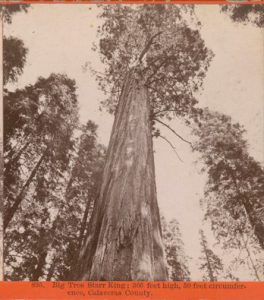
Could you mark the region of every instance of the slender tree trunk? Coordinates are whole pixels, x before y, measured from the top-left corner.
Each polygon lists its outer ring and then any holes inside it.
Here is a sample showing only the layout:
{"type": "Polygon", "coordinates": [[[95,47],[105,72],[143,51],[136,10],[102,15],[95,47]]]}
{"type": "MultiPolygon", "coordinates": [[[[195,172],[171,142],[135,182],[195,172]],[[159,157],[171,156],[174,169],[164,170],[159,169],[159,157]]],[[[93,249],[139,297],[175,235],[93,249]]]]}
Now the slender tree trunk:
{"type": "Polygon", "coordinates": [[[232,169],[230,169],[233,182],[234,182],[237,193],[240,199],[240,202],[243,206],[249,222],[260,245],[263,250],[264,248],[264,221],[261,217],[257,215],[256,209],[263,210],[264,208],[262,202],[263,202],[262,198],[258,203],[253,204],[250,198],[244,196],[240,191],[237,181],[236,177],[234,174],[232,169]]]}
{"type": "Polygon", "coordinates": [[[8,161],[4,166],[5,172],[6,173],[8,174],[12,168],[13,165],[17,162],[18,162],[18,161],[23,153],[27,148],[29,146],[30,142],[27,142],[18,152],[15,156],[8,161]]]}
{"type": "MultiPolygon", "coordinates": [[[[56,218],[53,222],[52,226],[49,231],[45,231],[45,227],[42,227],[40,231],[40,238],[38,245],[39,245],[40,253],[39,255],[37,268],[33,272],[31,280],[34,281],[38,281],[40,277],[44,275],[44,268],[46,264],[46,259],[49,253],[49,249],[54,249],[54,245],[53,244],[56,237],[56,233],[58,216],[60,212],[60,208],[56,218]],[[52,240],[50,241],[49,241],[51,236],[53,236],[52,240]]],[[[58,252],[56,252],[52,261],[52,264],[49,270],[46,281],[49,281],[50,279],[53,275],[58,257],[58,252]]]]}
{"type": "Polygon", "coordinates": [[[57,261],[58,257],[56,256],[54,257],[48,272],[46,279],[46,281],[51,281],[52,277],[53,277],[56,266],[57,261]]]}
{"type": "MultiPolygon", "coordinates": [[[[3,121],[3,117],[2,119],[3,113],[3,63],[1,63],[0,78],[0,113],[1,117],[0,126],[0,169],[1,167],[0,174],[0,280],[1,282],[4,278],[3,261],[3,206],[3,172],[3,121]]],[[[0,12],[0,61],[3,62],[3,23],[2,12],[0,12]]]]}
{"type": "Polygon", "coordinates": [[[37,267],[34,271],[32,275],[32,276],[31,280],[34,281],[38,281],[43,274],[43,270],[46,263],[46,259],[48,252],[48,250],[44,250],[40,253],[39,257],[37,267]]]}
{"type": "Polygon", "coordinates": [[[243,245],[247,252],[252,268],[254,271],[255,276],[258,281],[261,281],[259,276],[257,268],[252,258],[252,256],[247,244],[247,242],[246,242],[243,234],[240,230],[240,234],[243,242],[243,245]]]}
{"type": "Polygon", "coordinates": [[[99,198],[95,205],[89,226],[89,232],[82,248],[74,276],[75,280],[167,280],[167,271],[163,246],[162,244],[159,211],[156,194],[154,160],[150,120],[150,108],[147,90],[138,72],[133,68],[127,75],[120,98],[111,135],[99,198]]]}
{"type": "MultiPolygon", "coordinates": [[[[250,199],[245,199],[243,196],[242,198],[242,202],[248,217],[248,219],[253,229],[255,235],[262,249],[264,249],[264,220],[257,216],[256,210],[253,203],[251,203],[250,199]]],[[[261,209],[263,210],[262,206],[261,209]]]]}
{"type": "Polygon", "coordinates": [[[207,265],[206,263],[207,267],[208,273],[210,281],[217,281],[217,279],[214,275],[212,266],[211,265],[210,259],[209,258],[207,246],[205,241],[205,237],[203,233],[201,236],[201,237],[203,249],[206,257],[207,265]]]}
{"type": "Polygon", "coordinates": [[[205,250],[206,257],[207,261],[207,267],[210,281],[217,281],[213,274],[213,271],[208,257],[207,250],[205,250]]]}
{"type": "Polygon", "coordinates": [[[4,221],[4,231],[12,219],[19,206],[23,199],[25,191],[27,189],[34,178],[38,170],[46,155],[47,151],[47,149],[42,155],[32,171],[30,175],[22,188],[20,192],[16,198],[13,205],[5,212],[4,221]]]}
{"type": "Polygon", "coordinates": [[[77,271],[76,266],[77,263],[78,265],[78,261],[82,245],[83,245],[85,238],[85,229],[87,225],[87,222],[89,210],[92,202],[90,197],[87,198],[89,198],[86,204],[85,210],[83,216],[81,223],[81,226],[78,238],[78,245],[76,249],[76,255],[73,259],[71,263],[71,267],[69,272],[67,276],[66,277],[68,281],[72,280],[72,277],[76,275],[75,271],[76,272],[77,271]]]}
{"type": "Polygon", "coordinates": [[[78,249],[81,249],[82,243],[83,245],[84,234],[87,223],[88,215],[91,204],[92,199],[88,195],[88,202],[87,200],[86,206],[82,220],[81,225],[79,236],[78,249]]]}

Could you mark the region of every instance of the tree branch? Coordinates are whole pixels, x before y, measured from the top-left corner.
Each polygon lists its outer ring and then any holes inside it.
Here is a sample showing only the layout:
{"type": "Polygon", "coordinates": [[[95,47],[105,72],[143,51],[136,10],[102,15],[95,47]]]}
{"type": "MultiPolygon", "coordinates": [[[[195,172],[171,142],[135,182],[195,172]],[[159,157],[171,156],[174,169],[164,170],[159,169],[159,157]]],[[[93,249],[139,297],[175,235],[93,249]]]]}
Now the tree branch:
{"type": "Polygon", "coordinates": [[[164,79],[165,77],[166,76],[161,76],[163,77],[153,79],[152,81],[148,82],[147,83],[148,87],[149,86],[155,82],[157,82],[164,79]]]}
{"type": "Polygon", "coordinates": [[[141,53],[139,57],[139,62],[141,63],[144,56],[147,52],[152,44],[153,40],[163,32],[158,32],[157,34],[153,35],[150,39],[141,53]]]}
{"type": "Polygon", "coordinates": [[[193,148],[192,143],[189,141],[180,136],[177,132],[168,125],[165,123],[155,118],[154,119],[154,120],[166,127],[171,131],[179,138],[183,141],[187,143],[193,148]]]}
{"type": "Polygon", "coordinates": [[[157,93],[158,95],[161,99],[164,98],[164,95],[159,91],[151,86],[147,84],[145,86],[150,89],[157,93]]]}
{"type": "Polygon", "coordinates": [[[173,149],[177,156],[180,161],[183,162],[183,161],[179,155],[174,145],[165,137],[161,135],[159,135],[159,137],[166,141],[171,147],[173,149]]]}
{"type": "Polygon", "coordinates": [[[147,82],[157,74],[157,73],[164,64],[166,64],[166,62],[167,62],[169,58],[164,59],[158,66],[157,65],[153,73],[147,78],[147,82]]]}
{"type": "Polygon", "coordinates": [[[178,111],[175,109],[165,109],[163,110],[158,111],[154,112],[153,113],[154,117],[155,116],[161,113],[170,112],[174,112],[175,113],[178,111]]]}

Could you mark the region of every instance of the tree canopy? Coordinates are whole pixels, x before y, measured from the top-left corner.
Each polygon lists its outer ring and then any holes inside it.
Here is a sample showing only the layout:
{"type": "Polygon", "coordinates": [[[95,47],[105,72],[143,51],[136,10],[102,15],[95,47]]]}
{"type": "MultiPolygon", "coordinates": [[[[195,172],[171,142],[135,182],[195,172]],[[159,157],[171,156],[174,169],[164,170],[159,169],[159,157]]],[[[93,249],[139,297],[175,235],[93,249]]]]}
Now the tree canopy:
{"type": "Polygon", "coordinates": [[[243,24],[247,24],[250,23],[255,25],[256,26],[261,28],[264,27],[264,8],[262,4],[240,5],[242,4],[235,4],[231,5],[225,5],[221,6],[221,11],[229,15],[234,22],[238,22],[243,24]]]}
{"type": "Polygon", "coordinates": [[[2,16],[3,21],[10,24],[12,23],[12,19],[13,15],[17,14],[19,12],[27,12],[30,6],[31,5],[25,4],[13,4],[11,5],[0,5],[0,12],[2,16]]]}
{"type": "Polygon", "coordinates": [[[9,82],[13,82],[22,74],[24,66],[26,62],[26,56],[28,51],[25,47],[23,41],[17,38],[13,37],[9,36],[11,37],[4,37],[3,42],[3,55],[5,59],[4,58],[3,65],[3,76],[4,84],[8,83],[9,82]]]}
{"type": "Polygon", "coordinates": [[[125,76],[130,68],[136,65],[144,76],[145,83],[149,89],[149,97],[153,112],[161,117],[169,115],[171,111],[180,116],[187,114],[197,101],[194,95],[201,86],[213,54],[205,45],[199,33],[199,27],[192,6],[162,5],[140,5],[134,6],[110,5],[102,7],[101,17],[104,22],[99,31],[100,42],[99,49],[102,61],[105,66],[105,75],[96,74],[101,87],[106,93],[110,93],[103,104],[112,112],[114,111],[121,91],[125,76]],[[193,28],[188,24],[193,23],[193,28]]]}

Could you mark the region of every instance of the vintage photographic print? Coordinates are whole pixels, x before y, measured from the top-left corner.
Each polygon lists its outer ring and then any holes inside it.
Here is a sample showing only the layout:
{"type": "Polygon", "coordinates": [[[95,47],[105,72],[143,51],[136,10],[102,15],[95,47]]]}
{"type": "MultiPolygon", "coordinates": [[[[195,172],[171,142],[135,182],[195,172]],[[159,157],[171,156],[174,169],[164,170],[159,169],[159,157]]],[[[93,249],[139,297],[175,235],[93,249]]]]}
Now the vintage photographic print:
{"type": "Polygon", "coordinates": [[[4,281],[64,281],[68,280],[117,281],[264,281],[264,275],[264,5],[258,5],[94,4],[17,4],[1,6],[3,29],[3,126],[1,183],[4,187],[2,200],[4,281]]]}

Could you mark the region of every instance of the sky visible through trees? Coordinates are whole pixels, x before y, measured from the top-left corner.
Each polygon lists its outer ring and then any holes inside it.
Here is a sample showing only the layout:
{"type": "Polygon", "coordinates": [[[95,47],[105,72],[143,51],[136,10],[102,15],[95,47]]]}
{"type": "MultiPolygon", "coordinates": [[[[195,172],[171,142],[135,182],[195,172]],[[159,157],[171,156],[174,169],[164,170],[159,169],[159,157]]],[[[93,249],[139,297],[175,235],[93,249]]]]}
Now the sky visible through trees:
{"type": "MultiPolygon", "coordinates": [[[[8,85],[8,89],[22,88],[26,85],[35,83],[39,76],[47,77],[52,73],[65,73],[71,78],[76,79],[77,92],[80,108],[80,119],[84,123],[89,119],[93,120],[98,126],[98,138],[100,142],[107,146],[113,121],[113,117],[107,114],[105,110],[99,111],[99,103],[106,97],[99,89],[90,71],[90,65],[98,72],[104,71],[104,67],[100,62],[97,53],[90,49],[99,41],[96,36],[97,26],[102,22],[95,17],[100,11],[96,6],[67,6],[59,5],[45,6],[34,6],[30,8],[27,14],[18,14],[14,16],[12,25],[5,25],[5,34],[20,38],[28,49],[28,56],[23,74],[19,77],[18,82],[8,85]],[[52,29],[54,25],[53,19],[56,19],[56,32],[52,29]]],[[[264,66],[263,59],[263,30],[250,24],[246,25],[235,23],[217,7],[201,6],[197,8],[197,15],[202,25],[201,34],[207,47],[215,53],[204,81],[204,89],[197,97],[200,107],[208,106],[209,108],[231,116],[233,120],[244,126],[247,131],[245,135],[249,142],[249,153],[254,159],[263,164],[264,159],[263,130],[263,98],[264,94],[263,83],[264,66]]],[[[200,243],[199,229],[202,227],[210,248],[214,245],[215,241],[208,222],[202,225],[203,212],[200,207],[199,201],[203,196],[203,192],[206,181],[206,175],[200,173],[200,164],[193,164],[199,156],[191,152],[190,146],[178,140],[167,130],[162,130],[164,136],[172,141],[181,160],[177,156],[164,140],[154,140],[155,160],[158,201],[162,214],[169,220],[174,218],[179,222],[186,255],[190,257],[189,266],[192,281],[202,279],[199,269],[200,243]]],[[[169,123],[187,139],[192,140],[191,133],[180,121],[175,120],[169,123]]],[[[231,259],[230,255],[224,253],[219,246],[215,246],[215,253],[228,265],[231,259]]],[[[254,274],[249,274],[247,268],[242,266],[237,274],[241,280],[254,278],[254,274]]]]}

